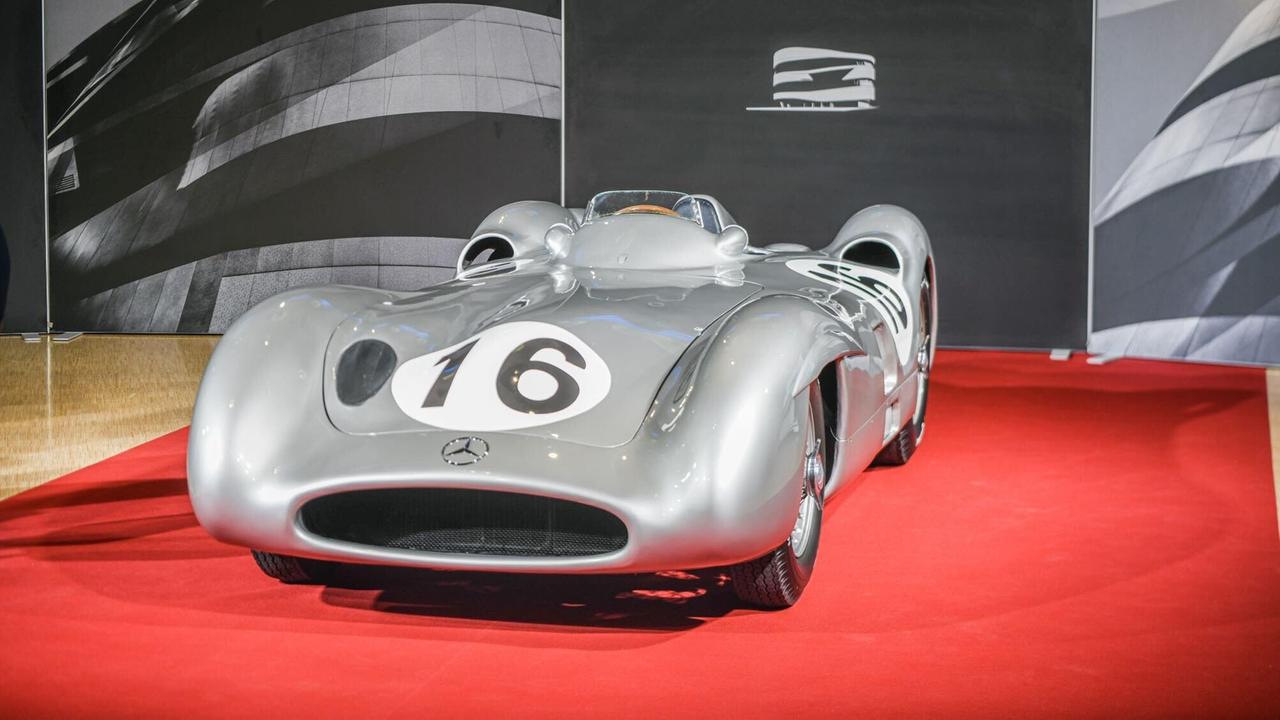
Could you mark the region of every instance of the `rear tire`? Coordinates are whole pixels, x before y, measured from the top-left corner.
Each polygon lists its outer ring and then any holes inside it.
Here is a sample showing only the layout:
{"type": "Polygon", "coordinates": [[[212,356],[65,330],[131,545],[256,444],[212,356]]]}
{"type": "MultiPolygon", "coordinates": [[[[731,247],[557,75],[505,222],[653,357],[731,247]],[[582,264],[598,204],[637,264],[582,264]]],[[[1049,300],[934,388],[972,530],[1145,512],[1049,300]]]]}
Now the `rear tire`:
{"type": "Polygon", "coordinates": [[[917,446],[917,427],[915,423],[908,423],[880,452],[872,463],[876,466],[900,466],[906,464],[914,453],[917,446]]]}
{"type": "Polygon", "coordinates": [[[332,576],[334,564],[323,561],[277,554],[253,549],[251,554],[261,570],[267,575],[288,584],[313,584],[322,583],[332,576]]]}
{"type": "Polygon", "coordinates": [[[822,518],[823,496],[828,469],[827,454],[824,447],[827,438],[820,385],[816,380],[809,388],[809,410],[810,422],[806,433],[802,490],[796,524],[788,538],[778,547],[764,556],[732,566],[729,570],[733,588],[739,599],[750,605],[766,608],[787,608],[796,603],[812,575],[818,549],[822,518]]]}

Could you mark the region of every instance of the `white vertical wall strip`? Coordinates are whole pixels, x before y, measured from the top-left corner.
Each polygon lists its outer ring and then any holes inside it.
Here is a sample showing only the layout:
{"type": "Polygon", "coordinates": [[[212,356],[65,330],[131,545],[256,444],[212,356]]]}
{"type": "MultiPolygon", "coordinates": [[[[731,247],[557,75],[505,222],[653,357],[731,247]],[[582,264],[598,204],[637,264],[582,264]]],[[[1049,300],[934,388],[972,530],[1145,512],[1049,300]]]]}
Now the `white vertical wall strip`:
{"type": "Polygon", "coordinates": [[[43,211],[44,231],[43,235],[45,255],[44,271],[45,281],[46,318],[45,331],[52,331],[49,241],[50,215],[48,184],[48,127],[47,104],[47,85],[48,69],[46,44],[47,40],[46,13],[45,1],[41,0],[41,90],[42,164],[43,171],[41,180],[43,187],[43,211]]]}
{"type": "Polygon", "coordinates": [[[1099,17],[1099,0],[1094,0],[1091,45],[1090,117],[1089,170],[1087,239],[1088,245],[1087,289],[1086,308],[1086,328],[1085,347],[1088,348],[1093,331],[1094,271],[1094,248],[1095,238],[1093,216],[1095,134],[1096,130],[1097,46],[1097,37],[1099,17]]]}
{"type": "Polygon", "coordinates": [[[568,46],[566,30],[567,26],[565,10],[565,0],[561,0],[560,5],[561,27],[561,49],[560,98],[561,108],[560,123],[560,202],[562,206],[566,206],[566,127],[567,123],[566,110],[567,104],[565,99],[567,89],[565,69],[566,65],[566,58],[568,46]]]}

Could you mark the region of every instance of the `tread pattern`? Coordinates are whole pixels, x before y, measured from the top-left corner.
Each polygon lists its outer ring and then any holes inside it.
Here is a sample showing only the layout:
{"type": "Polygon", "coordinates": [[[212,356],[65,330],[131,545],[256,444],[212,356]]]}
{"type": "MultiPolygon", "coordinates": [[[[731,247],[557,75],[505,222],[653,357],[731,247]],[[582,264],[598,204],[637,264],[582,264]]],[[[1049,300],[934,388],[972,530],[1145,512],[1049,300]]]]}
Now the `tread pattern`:
{"type": "Polygon", "coordinates": [[[882,449],[873,462],[873,465],[882,466],[900,466],[906,464],[914,453],[917,446],[917,426],[909,421],[898,434],[882,449]]]}
{"type": "Polygon", "coordinates": [[[759,558],[732,566],[730,572],[733,589],[741,600],[754,605],[771,608],[785,608],[794,605],[799,595],[787,554],[788,548],[784,545],[759,558]]]}
{"type": "MultiPolygon", "coordinates": [[[[797,557],[792,550],[789,536],[783,540],[782,544],[761,557],[739,563],[728,568],[732,586],[739,599],[750,605],[774,609],[791,607],[797,602],[812,572],[818,550],[821,527],[822,502],[815,504],[816,515],[812,531],[814,535],[808,543],[803,557],[797,557]]],[[[814,381],[809,390],[809,413],[813,421],[816,439],[825,440],[827,433],[826,415],[828,409],[822,398],[820,381],[814,381]]],[[[824,477],[831,469],[825,451],[820,457],[823,465],[824,477]]]]}
{"type": "Polygon", "coordinates": [[[252,555],[261,570],[269,576],[288,584],[302,584],[320,582],[329,574],[332,564],[321,561],[301,558],[252,549],[252,555]]]}

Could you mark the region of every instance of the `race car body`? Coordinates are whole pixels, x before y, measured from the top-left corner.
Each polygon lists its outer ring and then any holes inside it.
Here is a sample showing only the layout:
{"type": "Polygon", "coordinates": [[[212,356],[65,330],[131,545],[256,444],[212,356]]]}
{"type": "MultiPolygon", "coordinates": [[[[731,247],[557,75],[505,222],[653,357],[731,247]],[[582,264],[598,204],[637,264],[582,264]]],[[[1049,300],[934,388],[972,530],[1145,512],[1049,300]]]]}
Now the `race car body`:
{"type": "Polygon", "coordinates": [[[455,280],[412,293],[337,286],[292,290],[255,306],[231,327],[214,352],[199,392],[190,436],[189,485],[197,518],[216,538],[253,548],[263,570],[286,581],[317,580],[336,562],[518,572],[615,573],[728,566],[740,596],[757,605],[794,604],[814,567],[824,500],[870,463],[905,463],[921,438],[936,322],[935,281],[929,240],[918,219],[899,207],[875,206],[853,216],[821,252],[798,245],[749,246],[747,233],[713,197],[662,191],[615,191],[599,194],[582,212],[536,201],[505,206],[483,221],[460,257],[455,280]]]}

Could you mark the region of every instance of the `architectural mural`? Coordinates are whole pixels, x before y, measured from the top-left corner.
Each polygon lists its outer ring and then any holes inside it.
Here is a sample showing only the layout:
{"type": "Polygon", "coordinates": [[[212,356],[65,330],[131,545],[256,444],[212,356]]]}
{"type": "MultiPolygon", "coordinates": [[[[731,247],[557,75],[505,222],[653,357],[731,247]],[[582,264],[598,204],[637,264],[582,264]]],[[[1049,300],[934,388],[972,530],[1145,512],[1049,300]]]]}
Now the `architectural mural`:
{"type": "Polygon", "coordinates": [[[449,277],[462,241],[491,208],[515,199],[558,199],[561,29],[558,2],[511,2],[488,5],[345,0],[201,3],[191,0],[138,3],[84,41],[48,71],[50,232],[53,324],[64,330],[219,332],[252,304],[289,287],[333,282],[412,290],[449,277]]]}

